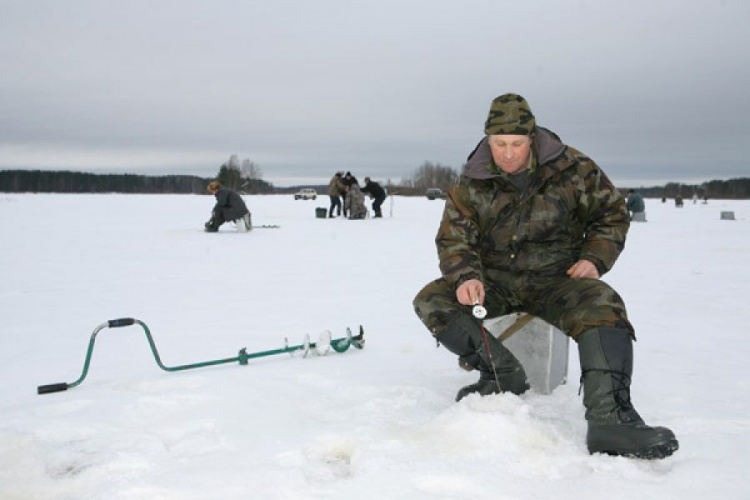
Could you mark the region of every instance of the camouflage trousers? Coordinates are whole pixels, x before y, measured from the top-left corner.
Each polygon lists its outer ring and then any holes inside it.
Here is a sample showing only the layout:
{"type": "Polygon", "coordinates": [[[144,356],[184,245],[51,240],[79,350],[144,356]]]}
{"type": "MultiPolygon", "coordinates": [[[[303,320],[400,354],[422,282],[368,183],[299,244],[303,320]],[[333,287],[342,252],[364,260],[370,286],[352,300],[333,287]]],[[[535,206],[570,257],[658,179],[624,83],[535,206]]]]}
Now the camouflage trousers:
{"type": "MultiPolygon", "coordinates": [[[[568,277],[532,277],[503,273],[501,279],[485,280],[485,306],[489,318],[501,316],[516,312],[524,312],[541,318],[574,339],[584,331],[599,327],[610,327],[626,329],[634,335],[634,329],[628,320],[625,305],[616,291],[603,281],[594,279],[572,279],[568,277]]],[[[418,293],[413,302],[415,312],[434,336],[439,336],[448,324],[460,314],[471,314],[471,308],[458,303],[454,287],[442,278],[428,284],[418,293]]]]}

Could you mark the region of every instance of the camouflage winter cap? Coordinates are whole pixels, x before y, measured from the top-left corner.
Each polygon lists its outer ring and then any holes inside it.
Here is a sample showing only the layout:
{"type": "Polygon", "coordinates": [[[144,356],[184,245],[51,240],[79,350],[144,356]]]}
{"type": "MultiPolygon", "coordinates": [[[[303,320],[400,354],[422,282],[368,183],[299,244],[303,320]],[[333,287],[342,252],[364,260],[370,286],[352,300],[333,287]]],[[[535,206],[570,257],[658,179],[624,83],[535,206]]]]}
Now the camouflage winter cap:
{"type": "Polygon", "coordinates": [[[488,135],[498,135],[502,134],[519,135],[531,135],[535,126],[535,119],[528,103],[524,98],[516,94],[509,93],[499,96],[493,100],[485,126],[485,133],[488,135]]]}

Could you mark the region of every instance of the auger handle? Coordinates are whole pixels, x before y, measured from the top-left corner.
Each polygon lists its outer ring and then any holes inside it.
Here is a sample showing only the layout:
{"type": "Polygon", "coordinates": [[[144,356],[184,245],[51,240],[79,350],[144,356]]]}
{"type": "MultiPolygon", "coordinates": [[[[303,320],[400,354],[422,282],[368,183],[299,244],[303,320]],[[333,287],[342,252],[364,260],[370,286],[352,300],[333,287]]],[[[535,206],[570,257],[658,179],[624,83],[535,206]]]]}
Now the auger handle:
{"type": "Polygon", "coordinates": [[[118,318],[120,319],[108,320],[108,327],[112,328],[130,326],[135,324],[136,320],[133,318],[118,318]]]}
{"type": "MultiPolygon", "coordinates": [[[[80,377],[75,381],[71,383],[60,383],[38,386],[37,391],[39,395],[64,391],[77,386],[84,380],[88,372],[90,360],[92,355],[95,340],[98,332],[107,327],[114,328],[123,327],[133,325],[139,321],[133,318],[118,318],[106,322],[98,326],[91,335],[82,373],[80,377]]],[[[157,362],[163,367],[160,363],[157,356],[157,362]]],[[[143,325],[145,330],[145,325],[143,325]]]]}
{"type": "Polygon", "coordinates": [[[57,383],[53,384],[38,386],[38,395],[64,391],[69,387],[67,383],[57,383]]]}

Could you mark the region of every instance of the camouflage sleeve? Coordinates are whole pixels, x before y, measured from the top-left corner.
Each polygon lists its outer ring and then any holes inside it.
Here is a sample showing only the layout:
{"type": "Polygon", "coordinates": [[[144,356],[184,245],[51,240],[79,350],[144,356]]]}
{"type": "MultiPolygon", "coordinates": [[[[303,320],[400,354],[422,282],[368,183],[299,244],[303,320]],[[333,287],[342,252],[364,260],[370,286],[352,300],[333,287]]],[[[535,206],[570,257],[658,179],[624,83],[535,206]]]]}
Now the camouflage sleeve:
{"type": "Polygon", "coordinates": [[[435,239],[442,274],[446,281],[456,288],[467,279],[482,279],[482,269],[479,248],[479,229],[477,213],[470,201],[469,188],[464,181],[448,191],[443,216],[435,239]]]}
{"type": "Polygon", "coordinates": [[[606,175],[591,159],[583,157],[584,175],[584,191],[581,205],[584,211],[582,216],[585,226],[585,236],[580,258],[592,262],[597,268],[601,276],[611,269],[624,247],[627,233],[630,224],[625,201],[606,175]]]}

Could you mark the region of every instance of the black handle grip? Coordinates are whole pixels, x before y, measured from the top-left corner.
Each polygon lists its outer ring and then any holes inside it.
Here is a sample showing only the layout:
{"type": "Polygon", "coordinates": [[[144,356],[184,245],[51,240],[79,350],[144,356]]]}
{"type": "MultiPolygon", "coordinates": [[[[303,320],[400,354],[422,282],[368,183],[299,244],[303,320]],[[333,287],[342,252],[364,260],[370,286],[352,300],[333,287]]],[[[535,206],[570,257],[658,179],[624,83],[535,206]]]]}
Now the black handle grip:
{"type": "Polygon", "coordinates": [[[109,320],[107,325],[111,328],[121,327],[133,325],[137,321],[133,318],[118,318],[120,319],[109,320]]]}
{"type": "Polygon", "coordinates": [[[38,395],[56,392],[64,391],[68,389],[68,383],[56,383],[54,384],[45,385],[41,386],[38,386],[38,395]]]}

